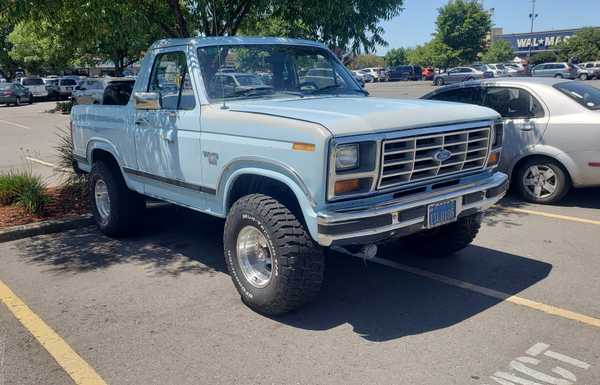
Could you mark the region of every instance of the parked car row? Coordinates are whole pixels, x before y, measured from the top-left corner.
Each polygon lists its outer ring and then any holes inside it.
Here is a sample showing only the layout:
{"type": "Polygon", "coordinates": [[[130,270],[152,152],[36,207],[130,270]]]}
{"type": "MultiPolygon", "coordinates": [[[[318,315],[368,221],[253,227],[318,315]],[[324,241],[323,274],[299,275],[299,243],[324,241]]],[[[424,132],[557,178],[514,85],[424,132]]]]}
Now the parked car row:
{"type": "Polygon", "coordinates": [[[30,104],[34,102],[34,97],[32,93],[29,89],[17,82],[13,83],[9,82],[2,82],[0,85],[0,104],[12,105],[12,104],[17,106],[23,104],[21,103],[26,103],[30,104]]]}

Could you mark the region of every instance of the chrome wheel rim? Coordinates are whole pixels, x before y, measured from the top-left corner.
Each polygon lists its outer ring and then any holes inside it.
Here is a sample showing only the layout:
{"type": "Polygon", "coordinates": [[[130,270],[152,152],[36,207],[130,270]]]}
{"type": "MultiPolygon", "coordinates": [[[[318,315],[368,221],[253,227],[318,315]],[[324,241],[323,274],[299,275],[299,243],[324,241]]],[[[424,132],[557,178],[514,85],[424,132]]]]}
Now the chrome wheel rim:
{"type": "Polygon", "coordinates": [[[523,177],[523,184],[527,192],[535,198],[546,198],[554,194],[558,186],[558,181],[556,173],[548,166],[540,165],[535,165],[528,168],[523,177]]]}
{"type": "Polygon", "coordinates": [[[105,223],[108,221],[110,214],[110,199],[107,186],[105,182],[101,179],[98,179],[95,184],[94,189],[94,194],[96,206],[98,212],[100,216],[102,222],[105,223]]]}
{"type": "Polygon", "coordinates": [[[272,267],[273,263],[272,258],[273,253],[264,234],[256,227],[249,225],[242,228],[238,235],[236,248],[237,250],[237,259],[242,272],[246,280],[253,286],[258,288],[262,288],[268,285],[272,277],[272,267]]]}

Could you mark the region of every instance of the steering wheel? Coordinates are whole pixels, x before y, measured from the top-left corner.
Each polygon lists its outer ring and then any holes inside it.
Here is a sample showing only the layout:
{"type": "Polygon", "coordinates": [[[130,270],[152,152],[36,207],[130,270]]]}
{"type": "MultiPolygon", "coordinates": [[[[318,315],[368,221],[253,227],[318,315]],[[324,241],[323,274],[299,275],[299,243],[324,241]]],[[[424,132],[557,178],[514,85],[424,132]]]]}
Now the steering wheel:
{"type": "Polygon", "coordinates": [[[298,89],[306,91],[317,90],[319,89],[318,85],[314,82],[310,81],[305,81],[298,84],[298,89]],[[308,87],[308,89],[304,88],[307,87],[308,87]]]}

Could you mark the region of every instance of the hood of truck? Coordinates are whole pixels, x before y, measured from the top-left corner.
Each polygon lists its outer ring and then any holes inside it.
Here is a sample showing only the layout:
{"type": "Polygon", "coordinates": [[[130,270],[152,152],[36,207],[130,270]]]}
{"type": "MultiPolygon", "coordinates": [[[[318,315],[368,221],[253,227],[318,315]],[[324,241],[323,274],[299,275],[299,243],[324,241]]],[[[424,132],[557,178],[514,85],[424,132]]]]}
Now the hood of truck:
{"type": "Polygon", "coordinates": [[[474,105],[435,101],[393,99],[369,97],[345,97],[309,97],[293,99],[251,100],[228,102],[229,110],[234,111],[267,115],[312,122],[324,126],[335,136],[343,136],[418,128],[477,121],[498,119],[499,115],[491,109],[474,105]]]}

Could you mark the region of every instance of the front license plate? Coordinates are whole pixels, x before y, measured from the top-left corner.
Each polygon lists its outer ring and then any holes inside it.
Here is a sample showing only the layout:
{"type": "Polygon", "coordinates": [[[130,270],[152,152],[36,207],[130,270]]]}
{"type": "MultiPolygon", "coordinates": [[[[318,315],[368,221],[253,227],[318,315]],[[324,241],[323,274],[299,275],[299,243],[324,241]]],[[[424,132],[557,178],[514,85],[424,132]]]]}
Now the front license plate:
{"type": "Polygon", "coordinates": [[[456,220],[457,214],[457,199],[453,199],[447,201],[431,204],[427,207],[427,228],[432,228],[453,222],[456,220]]]}

